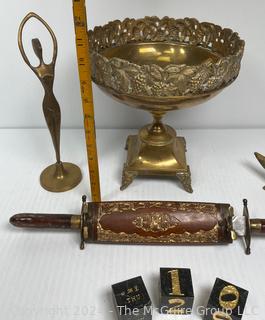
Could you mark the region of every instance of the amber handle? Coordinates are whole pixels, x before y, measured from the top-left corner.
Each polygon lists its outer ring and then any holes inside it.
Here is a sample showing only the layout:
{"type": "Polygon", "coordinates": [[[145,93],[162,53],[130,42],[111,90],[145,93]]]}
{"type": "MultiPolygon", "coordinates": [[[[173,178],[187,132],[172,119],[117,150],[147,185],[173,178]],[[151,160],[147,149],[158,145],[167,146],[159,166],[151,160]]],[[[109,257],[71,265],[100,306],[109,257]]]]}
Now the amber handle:
{"type": "Polygon", "coordinates": [[[254,234],[264,234],[265,236],[265,219],[251,219],[250,223],[251,227],[251,233],[254,234]]]}
{"type": "Polygon", "coordinates": [[[10,218],[10,223],[15,226],[17,227],[24,228],[45,228],[66,229],[73,229],[72,224],[73,220],[75,216],[67,214],[16,214],[10,218]]]}

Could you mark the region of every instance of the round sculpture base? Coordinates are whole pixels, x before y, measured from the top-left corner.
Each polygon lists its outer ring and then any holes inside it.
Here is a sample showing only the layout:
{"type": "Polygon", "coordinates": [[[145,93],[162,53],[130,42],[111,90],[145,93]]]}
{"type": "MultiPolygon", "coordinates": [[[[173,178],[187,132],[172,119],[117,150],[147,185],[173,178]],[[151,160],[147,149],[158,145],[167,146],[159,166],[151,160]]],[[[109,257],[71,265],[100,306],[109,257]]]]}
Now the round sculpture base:
{"type": "Polygon", "coordinates": [[[53,192],[64,192],[72,189],[77,186],[80,182],[82,178],[82,174],[80,168],[76,165],[71,163],[65,162],[60,162],[49,166],[45,169],[43,171],[40,176],[40,183],[42,187],[48,191],[53,192]]]}
{"type": "Polygon", "coordinates": [[[157,122],[155,123],[144,127],[140,130],[138,135],[132,135],[128,136],[126,144],[126,150],[128,150],[126,162],[123,169],[121,191],[128,187],[137,176],[172,176],[177,177],[186,191],[192,193],[190,169],[186,162],[186,143],[184,137],[177,137],[174,129],[166,125],[157,122]]]}

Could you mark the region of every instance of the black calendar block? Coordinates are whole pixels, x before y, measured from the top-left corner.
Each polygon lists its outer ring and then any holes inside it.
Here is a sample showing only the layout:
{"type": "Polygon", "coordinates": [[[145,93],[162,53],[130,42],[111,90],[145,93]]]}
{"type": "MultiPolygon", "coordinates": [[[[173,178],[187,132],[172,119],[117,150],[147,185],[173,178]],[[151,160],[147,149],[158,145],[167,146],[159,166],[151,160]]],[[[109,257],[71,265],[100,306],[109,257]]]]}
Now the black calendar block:
{"type": "Polygon", "coordinates": [[[248,291],[218,278],[217,278],[211,293],[207,307],[205,310],[204,320],[226,319],[229,320],[238,320],[242,319],[243,314],[245,307],[248,295],[248,291]]]}
{"type": "Polygon", "coordinates": [[[144,283],[141,276],[131,279],[112,285],[112,287],[114,302],[119,320],[152,320],[152,304],[148,293],[144,283]]]}
{"type": "Polygon", "coordinates": [[[190,269],[170,268],[160,268],[160,313],[167,314],[191,314],[194,300],[194,294],[191,273],[190,269]]]}

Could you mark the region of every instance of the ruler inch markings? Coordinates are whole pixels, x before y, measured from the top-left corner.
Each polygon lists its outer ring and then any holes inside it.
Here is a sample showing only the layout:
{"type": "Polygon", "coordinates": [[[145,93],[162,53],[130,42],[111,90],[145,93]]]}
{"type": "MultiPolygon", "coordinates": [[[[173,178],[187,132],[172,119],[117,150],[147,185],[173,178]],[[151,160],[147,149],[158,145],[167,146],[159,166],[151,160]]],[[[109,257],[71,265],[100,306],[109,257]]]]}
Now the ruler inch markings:
{"type": "Polygon", "coordinates": [[[85,135],[86,139],[87,154],[89,169],[92,202],[101,202],[100,189],[99,168],[98,161],[95,124],[94,111],[93,95],[91,77],[91,68],[89,52],[89,43],[87,29],[87,22],[85,0],[73,0],[73,11],[76,41],[76,46],[78,69],[79,71],[80,87],[82,99],[84,122],[85,135]]]}

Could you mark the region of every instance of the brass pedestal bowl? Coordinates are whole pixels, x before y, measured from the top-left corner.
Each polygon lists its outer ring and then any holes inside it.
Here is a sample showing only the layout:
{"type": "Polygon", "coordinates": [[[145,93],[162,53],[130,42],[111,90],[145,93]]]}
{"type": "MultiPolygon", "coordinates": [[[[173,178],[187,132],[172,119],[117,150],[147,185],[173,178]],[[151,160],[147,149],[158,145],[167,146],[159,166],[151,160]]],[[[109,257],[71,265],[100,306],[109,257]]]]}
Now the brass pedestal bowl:
{"type": "Polygon", "coordinates": [[[213,97],[235,80],[239,73],[241,61],[244,49],[244,41],[239,38],[238,34],[229,29],[224,29],[211,23],[200,23],[195,19],[186,18],[182,19],[147,17],[143,19],[126,19],[122,22],[118,20],[109,23],[101,27],[95,27],[94,31],[89,31],[92,72],[93,81],[108,94],[130,106],[148,111],[153,115],[153,123],[140,129],[138,135],[130,135],[127,139],[126,147],[128,151],[126,164],[124,164],[121,189],[125,189],[137,175],[151,175],[174,176],[178,178],[186,191],[192,192],[190,169],[186,162],[186,145],[184,137],[177,137],[174,129],[162,123],[162,117],[167,112],[197,105],[213,97]]]}

